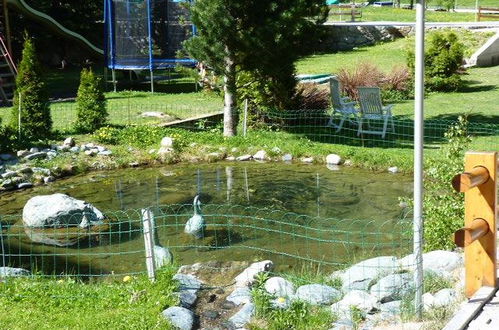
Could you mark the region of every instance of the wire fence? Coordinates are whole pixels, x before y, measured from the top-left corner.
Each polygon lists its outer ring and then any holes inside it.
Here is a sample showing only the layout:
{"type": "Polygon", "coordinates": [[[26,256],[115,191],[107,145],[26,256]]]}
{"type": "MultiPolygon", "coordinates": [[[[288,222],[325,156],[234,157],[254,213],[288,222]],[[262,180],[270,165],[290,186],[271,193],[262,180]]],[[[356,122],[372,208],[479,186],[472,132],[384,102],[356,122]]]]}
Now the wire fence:
{"type": "MultiPolygon", "coordinates": [[[[213,261],[247,261],[271,259],[276,265],[276,271],[289,270],[296,273],[305,270],[312,273],[330,274],[334,271],[346,268],[354,262],[381,255],[404,256],[410,253],[412,248],[412,236],[411,223],[403,217],[395,220],[363,220],[324,218],[303,215],[277,210],[236,205],[212,204],[203,205],[203,217],[206,224],[198,238],[184,232],[187,221],[193,216],[191,203],[151,207],[154,215],[156,244],[170,249],[177,264],[190,264],[213,261]]],[[[30,270],[34,276],[77,276],[82,278],[133,275],[146,272],[145,252],[141,211],[136,209],[106,212],[106,222],[83,229],[78,226],[82,214],[74,214],[67,224],[51,228],[34,228],[24,225],[19,214],[1,217],[3,242],[2,249],[4,266],[24,268],[30,270]]]]}

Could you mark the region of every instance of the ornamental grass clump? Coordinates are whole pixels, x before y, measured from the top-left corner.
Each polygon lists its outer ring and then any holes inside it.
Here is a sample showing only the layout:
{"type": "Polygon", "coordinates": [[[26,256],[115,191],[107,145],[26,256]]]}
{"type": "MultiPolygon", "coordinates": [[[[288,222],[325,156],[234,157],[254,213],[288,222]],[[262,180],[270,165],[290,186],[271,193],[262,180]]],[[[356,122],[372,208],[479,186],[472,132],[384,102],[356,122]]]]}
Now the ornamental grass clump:
{"type": "Polygon", "coordinates": [[[95,75],[91,69],[83,69],[81,73],[80,84],[78,90],[76,101],[77,119],[75,126],[75,130],[81,133],[88,133],[96,130],[105,125],[108,117],[108,113],[106,107],[106,101],[101,79],[95,75]]]}

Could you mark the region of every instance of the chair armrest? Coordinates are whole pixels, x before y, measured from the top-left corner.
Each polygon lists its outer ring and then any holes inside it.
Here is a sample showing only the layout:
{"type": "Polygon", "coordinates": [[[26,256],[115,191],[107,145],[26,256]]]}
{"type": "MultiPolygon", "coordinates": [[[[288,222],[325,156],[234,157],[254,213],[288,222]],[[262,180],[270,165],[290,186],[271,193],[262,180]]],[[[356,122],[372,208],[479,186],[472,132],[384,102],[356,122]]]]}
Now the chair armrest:
{"type": "Polygon", "coordinates": [[[391,113],[391,109],[392,109],[394,105],[392,104],[390,104],[383,107],[383,112],[387,113],[391,113]]]}
{"type": "Polygon", "coordinates": [[[341,97],[342,102],[351,102],[351,99],[348,97],[341,97]]]}

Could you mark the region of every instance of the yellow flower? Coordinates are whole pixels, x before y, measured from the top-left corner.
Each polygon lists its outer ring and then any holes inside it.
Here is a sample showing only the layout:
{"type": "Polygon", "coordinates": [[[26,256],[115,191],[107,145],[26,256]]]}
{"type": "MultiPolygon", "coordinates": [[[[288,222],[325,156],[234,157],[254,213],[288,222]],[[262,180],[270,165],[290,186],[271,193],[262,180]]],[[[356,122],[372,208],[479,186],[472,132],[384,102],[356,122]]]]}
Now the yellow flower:
{"type": "Polygon", "coordinates": [[[56,282],[61,284],[65,282],[63,281],[65,280],[61,279],[56,282]]]}
{"type": "Polygon", "coordinates": [[[124,283],[131,281],[132,280],[131,276],[126,275],[128,276],[123,277],[123,282],[126,282],[124,283]]]}
{"type": "Polygon", "coordinates": [[[286,298],[282,297],[280,297],[276,300],[280,303],[285,303],[286,302],[286,298]]]}

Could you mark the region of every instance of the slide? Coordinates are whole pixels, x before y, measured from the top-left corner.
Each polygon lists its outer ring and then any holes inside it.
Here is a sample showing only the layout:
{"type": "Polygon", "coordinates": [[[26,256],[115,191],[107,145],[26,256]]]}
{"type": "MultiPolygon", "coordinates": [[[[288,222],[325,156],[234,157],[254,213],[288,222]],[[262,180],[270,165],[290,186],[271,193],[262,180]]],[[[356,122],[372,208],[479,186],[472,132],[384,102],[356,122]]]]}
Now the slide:
{"type": "Polygon", "coordinates": [[[70,30],[66,28],[60,24],[51,17],[41,12],[36,10],[31,7],[23,0],[4,0],[8,6],[14,9],[32,19],[44,25],[48,28],[53,32],[66,38],[73,40],[79,44],[83,47],[91,51],[95,55],[99,57],[105,56],[103,50],[98,48],[81,35],[70,30]]]}

